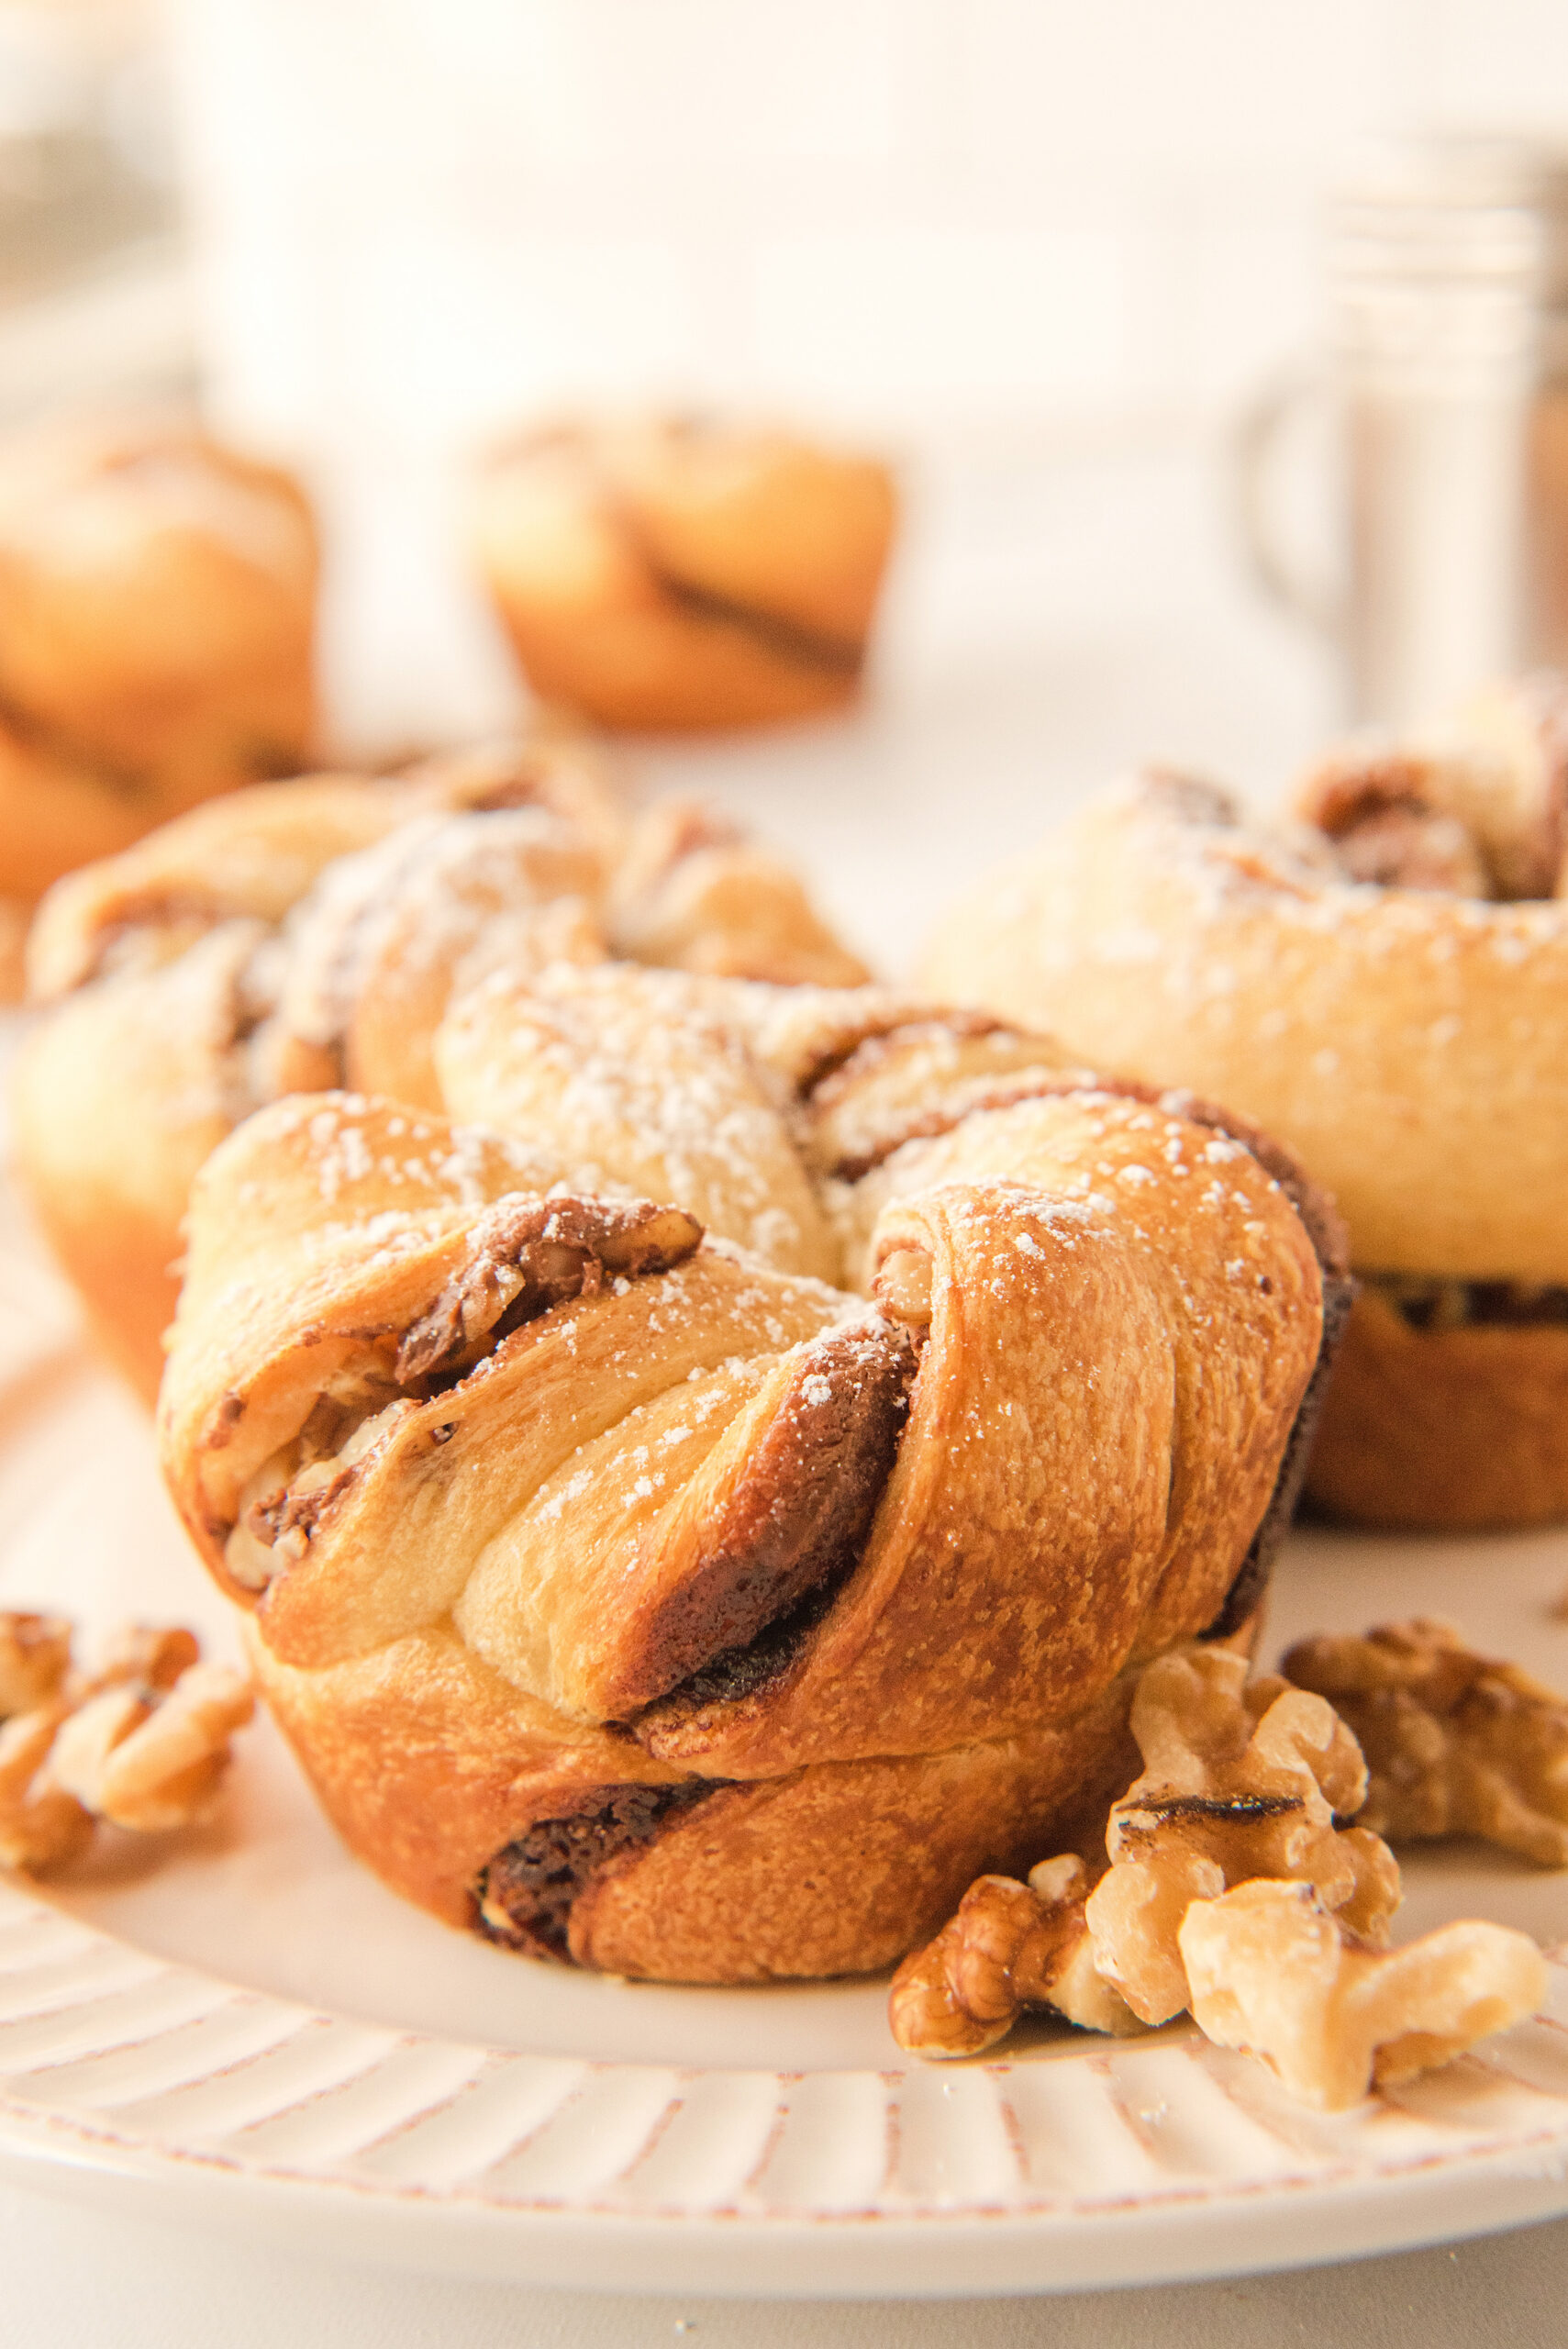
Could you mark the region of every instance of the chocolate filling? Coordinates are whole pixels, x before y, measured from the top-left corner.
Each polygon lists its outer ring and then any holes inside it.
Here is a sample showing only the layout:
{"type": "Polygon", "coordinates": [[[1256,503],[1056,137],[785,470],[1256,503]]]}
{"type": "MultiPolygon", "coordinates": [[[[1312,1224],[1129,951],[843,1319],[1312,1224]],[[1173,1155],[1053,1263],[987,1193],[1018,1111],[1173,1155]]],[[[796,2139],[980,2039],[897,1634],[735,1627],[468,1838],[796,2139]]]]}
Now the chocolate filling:
{"type": "Polygon", "coordinates": [[[853,677],[859,674],[864,660],[864,644],[860,641],[840,638],[735,601],[677,578],[651,559],[633,525],[632,534],[639,537],[640,549],[662,591],[695,618],[715,620],[741,629],[762,648],[783,660],[834,674],[853,677]]]}
{"type": "MultiPolygon", "coordinates": [[[[521,1194],[505,1197],[470,1228],[466,1259],[427,1312],[406,1330],[392,1354],[392,1334],[381,1330],[360,1333],[379,1349],[392,1376],[363,1375],[353,1396],[318,1395],[295,1441],[295,1465],[272,1489],[243,1509],[239,1524],[264,1551],[274,1550],[291,1531],[309,1538],[319,1518],[353,1487],[360,1461],[342,1462],[335,1477],[301,1476],[344,1450],[361,1428],[399,1402],[404,1408],[450,1392],[493,1355],[509,1334],[565,1299],[595,1294],[608,1282],[666,1271],[690,1257],[702,1240],[702,1226],[684,1211],[647,1201],[612,1202],[588,1198],[544,1198],[521,1194]]],[[[257,1558],[245,1569],[231,1557],[228,1570],[247,1589],[262,1590],[274,1571],[257,1558]]],[[[224,1398],[214,1442],[228,1442],[244,1402],[232,1395],[224,1398]]],[[[431,1442],[442,1446],[455,1431],[450,1422],[431,1429],[431,1442]]],[[[215,1523],[216,1537],[227,1544],[236,1528],[215,1523]]]]}
{"type": "Polygon", "coordinates": [[[645,1628],[635,1671],[628,1671],[615,1698],[617,1712],[631,1713],[712,1668],[720,1657],[742,1653],[805,1597],[842,1582],[855,1562],[894,1463],[917,1365],[916,1349],[907,1330],[873,1313],[829,1330],[798,1350],[789,1386],[738,1483],[702,1535],[702,1563],[696,1573],[672,1592],[645,1628]]]}
{"type": "Polygon", "coordinates": [[[1513,1328],[1568,1326],[1568,1286],[1497,1281],[1460,1281],[1398,1276],[1369,1276],[1369,1285],[1377,1286],[1413,1331],[1437,1334],[1463,1327],[1501,1327],[1513,1328]]]}
{"type": "MultiPolygon", "coordinates": [[[[838,1036],[821,1046],[795,1080],[796,1097],[809,1100],[814,1108],[833,1108],[866,1068],[875,1069],[888,1050],[913,1034],[917,1039],[941,1029],[956,1039],[973,1041],[1012,1032],[999,1018],[984,1013],[957,1008],[945,1009],[935,1017],[918,1017],[905,1007],[895,1009],[884,1019],[838,1036]]],[[[848,1174],[842,1166],[834,1171],[848,1174]]]]}
{"type": "Polygon", "coordinates": [[[827,1615],[856,1560],[851,1554],[794,1606],[770,1622],[751,1642],[713,1655],[684,1681],[642,1710],[636,1728],[639,1741],[656,1752],[661,1729],[680,1728],[708,1707],[731,1702],[752,1695],[782,1678],[797,1656],[810,1633],[827,1615]]]}
{"type": "Polygon", "coordinates": [[[540,1820],[494,1855],[476,1878],[471,1923],[484,1937],[527,1954],[572,1963],[567,1936],[573,1906],[590,1880],[620,1854],[651,1842],[669,1819],[688,1810],[729,1782],[716,1779],[672,1786],[623,1785],[595,1787],[584,1794],[579,1809],[569,1816],[540,1820]]]}

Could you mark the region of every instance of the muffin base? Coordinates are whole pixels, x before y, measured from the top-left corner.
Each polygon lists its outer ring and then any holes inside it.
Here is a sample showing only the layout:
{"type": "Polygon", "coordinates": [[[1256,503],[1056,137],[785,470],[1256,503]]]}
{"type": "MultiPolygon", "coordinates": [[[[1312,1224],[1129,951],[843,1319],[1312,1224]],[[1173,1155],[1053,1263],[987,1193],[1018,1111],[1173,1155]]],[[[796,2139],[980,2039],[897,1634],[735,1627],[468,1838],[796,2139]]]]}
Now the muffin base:
{"type": "Polygon", "coordinates": [[[1568,1324],[1479,1325],[1417,1330],[1378,1288],[1368,1285],[1357,1296],[1325,1399],[1305,1484],[1311,1505],[1336,1520],[1390,1531],[1466,1531],[1518,1530],[1568,1520],[1568,1324]]]}

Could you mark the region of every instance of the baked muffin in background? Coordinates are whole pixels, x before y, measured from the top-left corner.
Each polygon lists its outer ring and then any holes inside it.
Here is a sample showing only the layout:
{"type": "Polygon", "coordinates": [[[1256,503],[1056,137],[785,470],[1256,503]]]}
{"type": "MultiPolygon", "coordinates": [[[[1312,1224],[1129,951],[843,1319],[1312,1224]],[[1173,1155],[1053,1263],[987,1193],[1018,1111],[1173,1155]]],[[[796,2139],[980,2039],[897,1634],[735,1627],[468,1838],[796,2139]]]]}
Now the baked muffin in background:
{"type": "Polygon", "coordinates": [[[1479,1531],[1568,1521],[1568,680],[1544,675],[1499,685],[1418,739],[1344,745],[1303,778],[1287,824],[1251,820],[1224,792],[1157,770],[1086,803],[1071,823],[951,908],[925,959],[924,984],[1006,1017],[1054,1028],[1088,1061],[1229,1104],[1273,1132],[1338,1199],[1361,1288],[1324,1406],[1306,1492],[1336,1519],[1397,1530],[1479,1531]]]}
{"type": "Polygon", "coordinates": [[[541,699],[562,703],[615,729],[658,731],[716,729],[805,718],[838,708],[854,697],[896,521],[897,495],[889,469],[872,457],[828,450],[768,427],[653,418],[630,424],[563,423],[524,436],[496,451],[483,466],[474,507],[475,558],[530,685],[541,699]]]}
{"type": "Polygon", "coordinates": [[[66,871],[119,851],[162,822],[217,793],[307,766],[316,726],[313,651],[318,556],[316,525],[305,494],[287,473],[237,454],[180,422],[133,420],[28,429],[0,445],[0,895],[27,907],[66,871]]]}
{"type": "Polygon", "coordinates": [[[737,975],[809,988],[859,984],[865,970],[826,925],[789,865],[686,800],[633,804],[592,745],[556,735],[440,755],[397,776],[317,775],[249,788],[184,813],[129,849],[60,881],[40,907],[28,942],[29,992],[38,1014],[17,1055],[9,1087],[16,1174],[106,1353],[150,1400],[162,1373],[162,1334],[174,1311],[189,1186],[206,1154],[254,1108],[286,1094],[341,1085],[394,1096],[407,1108],[440,1108],[431,1044],[451,995],[484,979],[559,963],[634,961],[719,982],[737,975]]]}

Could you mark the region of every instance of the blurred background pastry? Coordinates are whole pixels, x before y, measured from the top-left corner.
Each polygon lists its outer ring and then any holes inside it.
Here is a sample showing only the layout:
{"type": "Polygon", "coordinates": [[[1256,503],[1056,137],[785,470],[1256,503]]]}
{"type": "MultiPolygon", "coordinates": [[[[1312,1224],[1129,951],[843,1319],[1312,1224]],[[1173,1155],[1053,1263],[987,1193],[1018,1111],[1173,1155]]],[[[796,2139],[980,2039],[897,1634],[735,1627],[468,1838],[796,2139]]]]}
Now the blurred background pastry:
{"type": "Polygon", "coordinates": [[[116,852],[195,803],[260,778],[293,774],[308,763],[315,729],[314,647],[317,553],[316,528],[306,496],[285,472],[254,462],[182,425],[130,421],[27,429],[0,447],[0,893],[28,903],[67,870],[116,852]]]}
{"type": "Polygon", "coordinates": [[[1495,689],[1422,738],[1352,745],[1315,767],[1298,789],[1296,827],[1251,822],[1224,793],[1170,774],[1151,774],[1091,803],[1068,828],[968,896],[940,928],[926,972],[935,988],[1054,1029],[1086,1059],[1227,1101],[1275,1131],[1339,1199],[1362,1286],[1318,1428],[1307,1491],[1329,1512],[1357,1521],[1407,1528],[1508,1527],[1568,1519],[1568,900],[1562,889],[1566,687],[1560,678],[1495,689]]]}
{"type": "Polygon", "coordinates": [[[452,992],[494,974],[517,978],[547,963],[627,958],[699,974],[852,985],[865,972],[818,916],[794,869],[689,801],[634,806],[593,749],[566,738],[475,748],[426,763],[397,777],[321,775],[256,786],[186,813],[119,855],[62,879],[42,906],[29,939],[31,993],[42,1014],[19,1049],[11,1091],[16,1170],[107,1355],[148,1398],[156,1391],[178,1288],[183,1219],[192,1179],[210,1150],[257,1105],[291,1092],[343,1085],[389,1094],[416,1108],[442,1107],[430,1047],[452,992]]]}
{"type": "Polygon", "coordinates": [[[483,573],[530,685],[543,700],[562,702],[614,729],[653,731],[727,729],[810,716],[842,707],[856,693],[897,512],[893,478],[884,464],[758,427],[673,418],[622,426],[563,425],[531,435],[497,452],[482,472],[473,537],[483,573]]]}

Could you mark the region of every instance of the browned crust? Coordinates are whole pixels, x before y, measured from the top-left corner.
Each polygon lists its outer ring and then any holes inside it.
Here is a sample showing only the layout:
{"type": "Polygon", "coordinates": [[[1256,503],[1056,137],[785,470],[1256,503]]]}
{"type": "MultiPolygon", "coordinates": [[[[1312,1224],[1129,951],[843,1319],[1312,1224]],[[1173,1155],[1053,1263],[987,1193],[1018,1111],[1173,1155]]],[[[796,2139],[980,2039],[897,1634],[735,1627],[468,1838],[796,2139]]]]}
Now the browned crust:
{"type": "Polygon", "coordinates": [[[1401,1531],[1477,1531],[1552,1523],[1568,1516],[1568,1327],[1475,1324],[1451,1330],[1416,1330],[1375,1286],[1360,1291],[1324,1404],[1305,1486],[1308,1499],[1329,1515],[1353,1522],[1401,1531]]]}
{"type": "Polygon", "coordinates": [[[1218,1640],[1229,1639],[1254,1616],[1264,1597],[1274,1563],[1306,1486],[1316,1441],[1358,1291],[1350,1275],[1324,1271],[1322,1337],[1318,1359],[1290,1434],[1275,1486],[1267,1509],[1218,1617],[1203,1636],[1218,1640]]]}
{"type": "Polygon", "coordinates": [[[622,1850],[594,1874],[572,1906],[568,1947],[578,1963],[639,1978],[732,1983],[865,1973],[887,1967],[939,1927],[976,1874],[1022,1871],[1045,1854],[1075,1843],[1086,1811],[1103,1810],[1136,1768],[1125,1721],[1131,1684],[1122,1681],[1074,1721],[1023,1738],[930,1755],[806,1766],[784,1779],[721,1788],[690,1808],[668,1813],[647,1841],[622,1850]]]}
{"type": "Polygon", "coordinates": [[[569,1956],[584,1965],[665,1981],[739,1982],[876,1971],[933,1931],[978,1872],[1022,1868],[1049,1850],[1072,1847],[1139,1766],[1125,1724],[1132,1681],[1125,1676],[1079,1718],[1025,1736],[925,1756],[809,1765],[777,1780],[731,1787],[663,1767],[627,1741],[545,1721],[448,1634],[432,1634],[328,1674],[289,1672],[254,1638],[251,1651],[270,1704],[341,1834],[394,1889],[450,1922],[476,1926],[494,1886],[490,1922],[541,1954],[560,1956],[563,1911],[569,1956]],[[493,1871],[504,1854],[524,1842],[545,1875],[564,1868],[556,1899],[507,1919],[493,1871]]]}
{"type": "MultiPolygon", "coordinates": [[[[1349,1234],[1330,1194],[1314,1183],[1295,1155],[1253,1122],[1184,1089],[1170,1089],[1128,1078],[1045,1069],[1026,1071],[990,1088],[901,1121],[861,1158],[838,1163],[832,1171],[841,1180],[857,1181],[910,1141],[930,1139],[951,1131],[971,1115],[1008,1107],[1024,1100],[1094,1091],[1154,1105],[1240,1143],[1285,1192],[1307,1230],[1326,1275],[1342,1276],[1350,1271],[1349,1234]]],[[[985,1034],[1002,1023],[987,1021],[957,1029],[962,1034],[985,1034]]]]}

